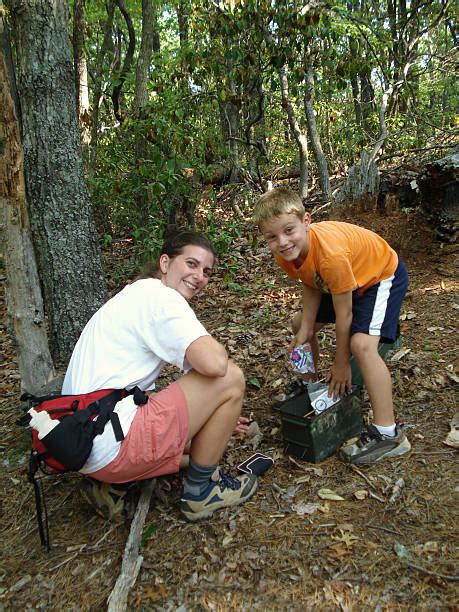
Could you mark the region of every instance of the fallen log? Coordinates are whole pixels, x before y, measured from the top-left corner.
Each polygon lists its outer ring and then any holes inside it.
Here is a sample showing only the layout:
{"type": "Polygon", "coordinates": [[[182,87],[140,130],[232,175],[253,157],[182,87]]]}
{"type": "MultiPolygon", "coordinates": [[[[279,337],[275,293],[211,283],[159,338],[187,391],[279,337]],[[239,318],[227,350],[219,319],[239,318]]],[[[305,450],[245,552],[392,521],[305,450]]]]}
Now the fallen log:
{"type": "Polygon", "coordinates": [[[108,612],[124,612],[127,608],[127,600],[129,592],[136,580],[143,561],[143,556],[139,554],[142,533],[145,521],[149,508],[151,497],[156,485],[156,479],[151,479],[144,483],[130,531],[124,552],[121,570],[115,585],[107,600],[108,606],[108,612]]]}

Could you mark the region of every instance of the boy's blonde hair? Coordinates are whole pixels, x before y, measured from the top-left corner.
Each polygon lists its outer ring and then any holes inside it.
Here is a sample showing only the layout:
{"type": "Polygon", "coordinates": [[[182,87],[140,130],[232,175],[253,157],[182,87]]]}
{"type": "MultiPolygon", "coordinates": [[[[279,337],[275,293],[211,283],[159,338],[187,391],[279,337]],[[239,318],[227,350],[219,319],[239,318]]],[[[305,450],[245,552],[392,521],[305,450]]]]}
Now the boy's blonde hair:
{"type": "Polygon", "coordinates": [[[286,188],[275,188],[262,195],[254,205],[253,222],[259,226],[263,222],[280,216],[284,214],[294,214],[302,220],[305,213],[305,209],[299,196],[294,192],[286,188]]]}

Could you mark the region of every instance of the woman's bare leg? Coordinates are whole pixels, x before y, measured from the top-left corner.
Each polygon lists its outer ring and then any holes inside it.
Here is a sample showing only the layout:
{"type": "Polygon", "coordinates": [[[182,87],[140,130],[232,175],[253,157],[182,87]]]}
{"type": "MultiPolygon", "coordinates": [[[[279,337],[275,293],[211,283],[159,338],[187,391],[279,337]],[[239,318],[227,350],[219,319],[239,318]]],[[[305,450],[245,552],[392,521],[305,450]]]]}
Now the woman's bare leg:
{"type": "Polygon", "coordinates": [[[196,463],[205,466],[217,464],[221,457],[236,425],[241,411],[245,389],[244,373],[230,360],[226,374],[222,377],[207,377],[192,371],[185,375],[178,381],[187,400],[189,415],[189,438],[191,442],[190,453],[196,463]]]}

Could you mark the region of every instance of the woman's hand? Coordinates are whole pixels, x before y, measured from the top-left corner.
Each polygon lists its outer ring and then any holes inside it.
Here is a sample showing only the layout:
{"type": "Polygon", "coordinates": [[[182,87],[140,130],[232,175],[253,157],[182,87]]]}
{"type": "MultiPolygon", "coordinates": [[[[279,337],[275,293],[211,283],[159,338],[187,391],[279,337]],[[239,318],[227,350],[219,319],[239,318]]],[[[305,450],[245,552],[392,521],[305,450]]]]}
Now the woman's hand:
{"type": "Polygon", "coordinates": [[[333,364],[327,376],[328,388],[328,395],[336,400],[338,396],[343,396],[347,392],[352,392],[352,374],[349,362],[344,365],[333,364]]]}
{"type": "Polygon", "coordinates": [[[246,434],[250,424],[252,422],[249,418],[242,416],[240,416],[237,422],[233,432],[233,435],[241,434],[245,435],[246,434]]]}

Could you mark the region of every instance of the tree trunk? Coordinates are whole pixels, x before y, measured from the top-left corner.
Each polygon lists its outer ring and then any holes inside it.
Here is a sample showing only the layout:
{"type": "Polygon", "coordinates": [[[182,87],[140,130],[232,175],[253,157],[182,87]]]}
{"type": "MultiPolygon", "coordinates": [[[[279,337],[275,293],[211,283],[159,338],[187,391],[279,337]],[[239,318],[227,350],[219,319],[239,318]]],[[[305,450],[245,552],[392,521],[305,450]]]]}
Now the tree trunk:
{"type": "Polygon", "coordinates": [[[234,183],[239,180],[240,172],[240,165],[238,139],[240,124],[240,115],[241,105],[239,88],[235,85],[233,81],[229,81],[230,91],[228,96],[229,100],[223,101],[219,100],[220,116],[222,132],[228,147],[230,167],[230,175],[229,182],[234,183]]]}
{"type": "MultiPolygon", "coordinates": [[[[136,72],[134,104],[134,113],[140,123],[144,117],[144,111],[148,101],[148,88],[147,90],[152,55],[155,42],[156,28],[156,15],[153,0],[142,0],[142,27],[141,44],[137,63],[136,72]]],[[[146,188],[151,178],[143,176],[141,171],[141,167],[146,156],[147,148],[147,138],[146,134],[147,130],[141,128],[136,131],[135,143],[136,155],[135,165],[138,178],[142,185],[141,189],[139,185],[139,187],[134,195],[138,217],[143,227],[147,227],[148,221],[148,198],[146,192],[146,188]]]]}
{"type": "MultiPolygon", "coordinates": [[[[114,87],[111,95],[115,117],[121,122],[124,118],[121,109],[121,94],[122,88],[130,70],[135,50],[135,32],[131,17],[122,0],[115,0],[115,2],[122,14],[125,20],[128,33],[128,48],[121,68],[117,79],[117,83],[114,87]]],[[[120,32],[120,41],[121,39],[121,30],[120,32]]]]}
{"type": "Polygon", "coordinates": [[[156,15],[153,0],[142,0],[142,26],[141,43],[136,70],[135,93],[135,99],[134,103],[136,115],[141,116],[141,109],[148,103],[148,94],[147,87],[149,76],[149,71],[155,39],[156,22],[155,15],[156,15]]]}
{"type": "Polygon", "coordinates": [[[87,321],[106,299],[105,282],[89,196],[84,182],[78,125],[76,120],[73,69],[68,38],[68,8],[65,0],[13,0],[11,4],[18,73],[18,91],[22,111],[25,177],[33,237],[49,322],[52,354],[55,360],[67,360],[79,335],[87,321]]]}
{"type": "Polygon", "coordinates": [[[314,100],[314,79],[312,66],[308,58],[305,58],[306,62],[306,88],[304,101],[305,111],[307,121],[308,133],[311,143],[312,150],[317,164],[319,175],[319,179],[323,194],[328,202],[332,199],[332,192],[330,184],[328,165],[322,147],[317,127],[313,104],[314,100]]]}
{"type": "Polygon", "coordinates": [[[185,0],[179,0],[176,9],[181,53],[180,60],[181,67],[180,74],[180,80],[183,88],[188,87],[187,78],[190,74],[189,63],[186,56],[188,50],[189,34],[189,16],[190,6],[185,0]]]}
{"type": "Polygon", "coordinates": [[[281,86],[282,105],[286,112],[290,128],[293,133],[298,146],[299,154],[300,180],[299,195],[302,200],[306,199],[308,195],[308,145],[306,136],[301,130],[295,115],[295,111],[289,97],[289,86],[286,66],[282,66],[279,70],[279,74],[281,86]]]}
{"type": "Polygon", "coordinates": [[[114,0],[111,0],[107,7],[107,19],[104,25],[103,40],[100,50],[97,54],[94,81],[94,88],[93,103],[91,123],[90,163],[90,174],[93,175],[96,169],[96,160],[99,130],[99,112],[103,94],[104,94],[103,79],[103,69],[105,57],[112,48],[112,33],[115,5],[114,0]]]}
{"type": "Polygon", "coordinates": [[[88,87],[88,79],[86,59],[84,51],[84,45],[86,29],[85,16],[85,0],[74,0],[73,33],[73,47],[74,69],[76,100],[76,110],[79,123],[83,157],[87,163],[89,155],[90,131],[89,98],[88,87]]]}
{"type": "Polygon", "coordinates": [[[387,90],[383,94],[379,113],[380,129],[380,135],[373,148],[371,154],[364,150],[361,152],[361,159],[359,163],[350,168],[347,179],[345,184],[337,195],[335,199],[336,204],[343,205],[349,204],[356,205],[364,210],[374,210],[377,205],[380,181],[380,175],[376,161],[383,145],[388,136],[388,132],[385,119],[385,115],[388,103],[393,90],[392,86],[389,86],[387,90]]]}
{"type": "Polygon", "coordinates": [[[33,393],[54,376],[53,364],[49,350],[44,318],[43,304],[33,247],[31,242],[23,173],[23,152],[20,140],[20,130],[13,100],[11,80],[7,72],[7,62],[3,49],[7,47],[6,34],[3,28],[3,21],[0,14],[0,208],[4,213],[4,234],[7,282],[7,305],[14,332],[22,389],[33,393]]]}

